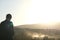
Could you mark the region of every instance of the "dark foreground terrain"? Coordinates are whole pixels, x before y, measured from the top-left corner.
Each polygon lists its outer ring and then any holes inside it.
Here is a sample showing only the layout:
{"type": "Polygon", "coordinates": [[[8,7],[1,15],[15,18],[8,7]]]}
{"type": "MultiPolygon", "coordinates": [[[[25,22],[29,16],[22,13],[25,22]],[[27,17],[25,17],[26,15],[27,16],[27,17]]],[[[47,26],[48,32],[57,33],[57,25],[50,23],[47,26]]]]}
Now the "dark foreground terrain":
{"type": "Polygon", "coordinates": [[[14,40],[60,40],[60,30],[50,29],[34,29],[22,28],[18,28],[16,27],[14,28],[15,32],[14,40]]]}

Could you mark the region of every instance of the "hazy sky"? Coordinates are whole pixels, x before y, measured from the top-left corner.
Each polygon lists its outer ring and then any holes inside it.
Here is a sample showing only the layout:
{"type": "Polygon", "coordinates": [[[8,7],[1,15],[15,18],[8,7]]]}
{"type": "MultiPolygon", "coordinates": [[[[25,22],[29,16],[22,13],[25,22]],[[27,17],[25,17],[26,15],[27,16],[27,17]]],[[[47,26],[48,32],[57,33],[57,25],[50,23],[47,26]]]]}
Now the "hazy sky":
{"type": "Polygon", "coordinates": [[[52,24],[58,22],[60,22],[60,0],[0,0],[0,22],[4,20],[7,13],[11,13],[13,17],[12,20],[15,26],[16,25],[29,24],[39,23],[44,24],[52,24]]]}

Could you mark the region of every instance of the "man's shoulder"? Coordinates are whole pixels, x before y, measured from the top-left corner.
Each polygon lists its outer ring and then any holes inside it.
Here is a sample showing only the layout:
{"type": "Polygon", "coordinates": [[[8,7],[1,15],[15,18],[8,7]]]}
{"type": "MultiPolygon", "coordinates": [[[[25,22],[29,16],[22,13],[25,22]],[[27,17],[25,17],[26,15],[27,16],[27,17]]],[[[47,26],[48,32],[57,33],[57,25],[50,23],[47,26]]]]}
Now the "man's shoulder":
{"type": "Polygon", "coordinates": [[[11,20],[10,23],[13,23],[11,20]]]}
{"type": "Polygon", "coordinates": [[[10,21],[10,25],[13,25],[13,23],[14,22],[10,21]]]}

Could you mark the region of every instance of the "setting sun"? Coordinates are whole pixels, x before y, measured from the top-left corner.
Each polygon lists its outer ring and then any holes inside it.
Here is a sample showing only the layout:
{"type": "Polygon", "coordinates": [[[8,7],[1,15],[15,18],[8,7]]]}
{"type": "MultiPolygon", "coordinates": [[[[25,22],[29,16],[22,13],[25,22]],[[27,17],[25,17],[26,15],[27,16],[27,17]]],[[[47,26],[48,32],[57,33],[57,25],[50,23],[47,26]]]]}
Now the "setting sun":
{"type": "Polygon", "coordinates": [[[57,22],[60,22],[60,17],[59,19],[60,15],[60,11],[59,13],[60,6],[59,5],[60,2],[59,2],[55,0],[48,0],[50,1],[46,0],[42,1],[43,0],[28,0],[30,1],[27,0],[25,2],[24,0],[22,6],[20,5],[21,6],[17,6],[17,9],[16,14],[17,12],[16,16],[15,25],[28,24],[36,24],[34,23],[46,24],[51,25],[57,22]],[[55,4],[55,2],[56,2],[56,3],[55,4]],[[57,6],[57,4],[58,4],[58,5],[57,6]]]}
{"type": "Polygon", "coordinates": [[[2,13],[2,15],[1,15],[2,18],[0,19],[2,21],[1,19],[4,19],[5,18],[5,16],[7,13],[11,13],[13,17],[12,20],[15,26],[17,26],[17,25],[24,25],[24,24],[47,24],[47,25],[51,25],[60,22],[60,1],[58,0],[58,1],[57,0],[14,0],[14,1],[6,1],[5,3],[4,1],[0,2],[1,6],[0,9],[2,9],[0,10],[0,13],[2,13]],[[5,7],[3,5],[7,5],[5,7]],[[10,3],[10,2],[12,2],[10,3]],[[8,3],[8,4],[7,4],[8,3]],[[2,4],[3,4],[3,5],[2,4]]]}

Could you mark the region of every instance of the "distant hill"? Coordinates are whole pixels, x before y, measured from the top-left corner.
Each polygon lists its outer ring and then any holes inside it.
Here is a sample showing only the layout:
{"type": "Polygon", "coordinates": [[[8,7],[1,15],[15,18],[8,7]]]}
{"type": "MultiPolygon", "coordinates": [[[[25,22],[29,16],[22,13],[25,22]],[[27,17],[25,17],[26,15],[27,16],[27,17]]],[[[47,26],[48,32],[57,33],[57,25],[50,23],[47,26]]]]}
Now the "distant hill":
{"type": "Polygon", "coordinates": [[[24,28],[33,29],[53,29],[60,30],[60,24],[53,25],[51,26],[52,25],[48,26],[43,24],[27,24],[23,25],[16,26],[16,27],[20,28],[24,28]]]}

